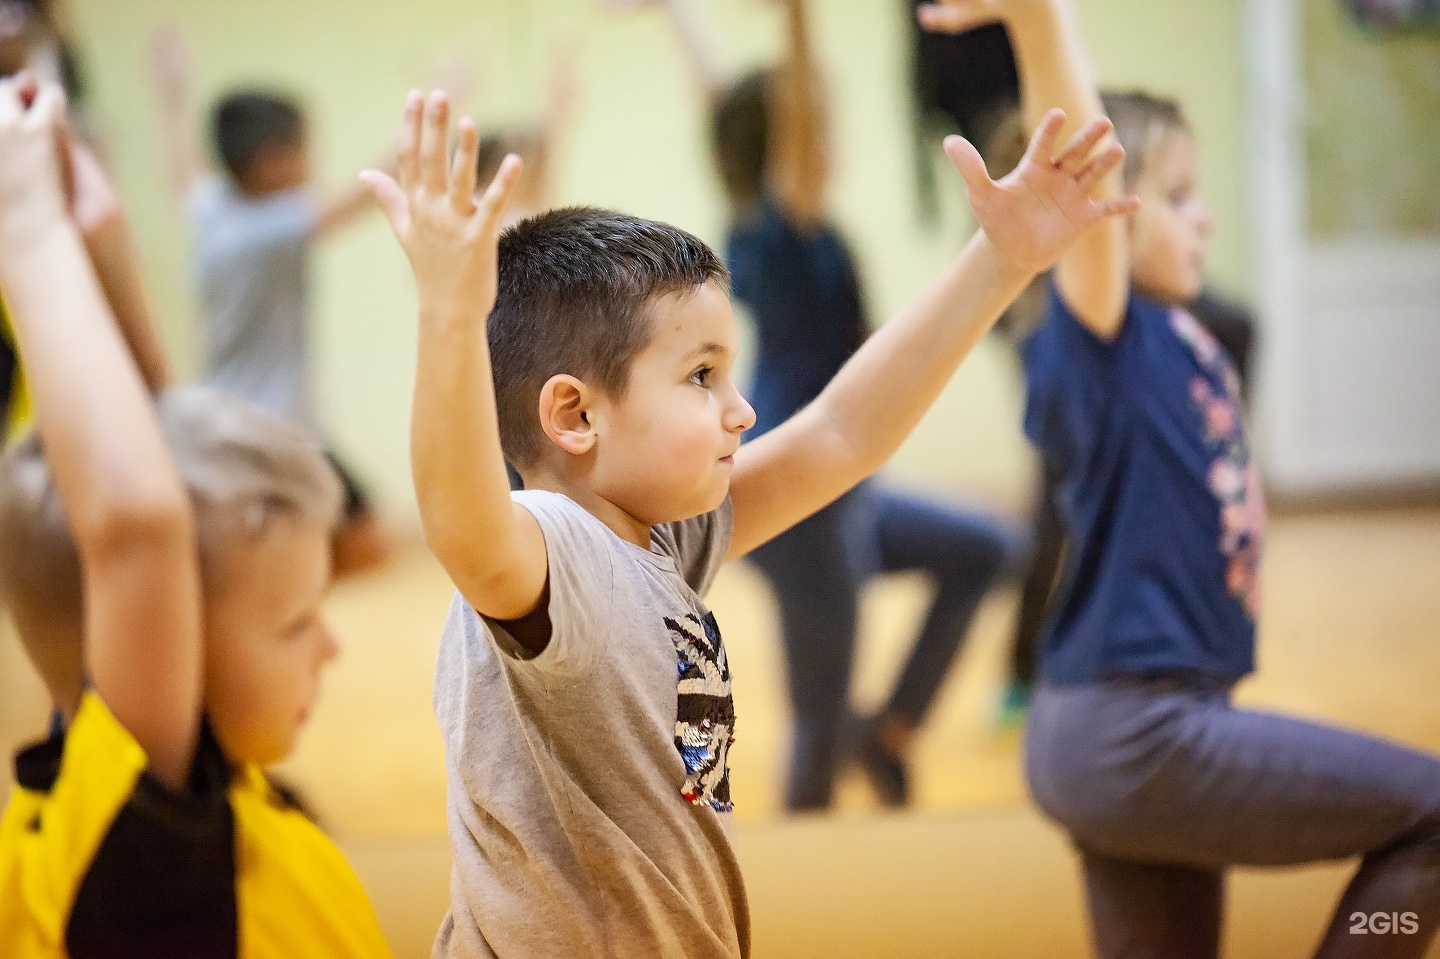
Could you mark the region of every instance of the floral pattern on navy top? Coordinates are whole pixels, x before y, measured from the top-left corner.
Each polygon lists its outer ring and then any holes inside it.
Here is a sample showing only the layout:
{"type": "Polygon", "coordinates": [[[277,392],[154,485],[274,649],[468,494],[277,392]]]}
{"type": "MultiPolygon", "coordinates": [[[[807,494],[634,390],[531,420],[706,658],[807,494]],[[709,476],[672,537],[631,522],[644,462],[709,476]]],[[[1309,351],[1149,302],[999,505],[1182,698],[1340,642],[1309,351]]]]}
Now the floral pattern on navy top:
{"type": "Polygon", "coordinates": [[[1213,336],[1187,311],[1177,308],[1170,312],[1170,325],[1178,337],[1193,351],[1202,371],[1191,379],[1189,393],[1201,416],[1205,434],[1204,442],[1214,456],[1207,474],[1209,488],[1219,502],[1221,535],[1218,547],[1228,561],[1227,584],[1230,593],[1243,604],[1252,619],[1258,616],[1261,594],[1260,559],[1267,512],[1261,483],[1244,434],[1238,376],[1231,360],[1213,336]]]}

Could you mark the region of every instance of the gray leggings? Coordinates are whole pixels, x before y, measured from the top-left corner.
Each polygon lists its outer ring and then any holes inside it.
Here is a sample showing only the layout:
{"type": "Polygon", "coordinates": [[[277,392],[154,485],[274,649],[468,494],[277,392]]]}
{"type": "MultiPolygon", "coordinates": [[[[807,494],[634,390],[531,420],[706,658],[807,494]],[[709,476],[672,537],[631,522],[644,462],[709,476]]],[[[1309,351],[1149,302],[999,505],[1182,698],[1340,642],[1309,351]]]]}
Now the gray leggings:
{"type": "Polygon", "coordinates": [[[1026,764],[1032,795],[1041,808],[1070,833],[1082,857],[1096,950],[1105,959],[1215,957],[1218,953],[1227,866],[1286,866],[1363,856],[1315,955],[1322,957],[1421,957],[1440,924],[1440,758],[1336,728],[1230,706],[1228,687],[1192,679],[1132,679],[1073,686],[1041,685],[1033,698],[1026,764]]]}

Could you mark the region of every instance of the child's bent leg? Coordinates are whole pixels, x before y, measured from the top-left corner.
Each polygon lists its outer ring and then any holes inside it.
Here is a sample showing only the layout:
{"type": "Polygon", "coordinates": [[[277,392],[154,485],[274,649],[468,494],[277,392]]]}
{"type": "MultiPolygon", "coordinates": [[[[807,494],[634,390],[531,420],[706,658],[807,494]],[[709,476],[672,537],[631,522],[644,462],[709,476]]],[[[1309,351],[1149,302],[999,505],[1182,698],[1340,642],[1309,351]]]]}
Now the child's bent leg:
{"type": "Polygon", "coordinates": [[[843,536],[844,516],[854,505],[854,497],[846,496],[749,554],[772,585],[780,616],[794,726],[785,804],[790,811],[822,809],[830,805],[846,725],[857,618],[859,575],[843,536]]]}
{"type": "Polygon", "coordinates": [[[1102,959],[1214,959],[1218,956],[1224,897],[1224,871],[1130,862],[1081,849],[1096,956],[1102,959]]]}
{"type": "Polygon", "coordinates": [[[1221,868],[1228,864],[1283,866],[1362,856],[1366,858],[1344,898],[1321,956],[1422,956],[1440,921],[1440,759],[1371,737],[1287,717],[1230,708],[1222,690],[1209,692],[1136,681],[1076,687],[1042,687],[1033,711],[1028,763],[1035,799],[1087,846],[1117,858],[1221,868]],[[1414,914],[1414,932],[1351,935],[1346,921],[1355,913],[1414,914]]]}
{"type": "Polygon", "coordinates": [[[918,729],[938,694],[982,600],[1002,575],[1020,568],[1027,552],[1026,537],[1019,525],[987,511],[927,499],[890,490],[875,492],[879,515],[877,527],[881,569],[885,572],[916,570],[927,572],[936,584],[935,598],[884,714],[918,729]]]}

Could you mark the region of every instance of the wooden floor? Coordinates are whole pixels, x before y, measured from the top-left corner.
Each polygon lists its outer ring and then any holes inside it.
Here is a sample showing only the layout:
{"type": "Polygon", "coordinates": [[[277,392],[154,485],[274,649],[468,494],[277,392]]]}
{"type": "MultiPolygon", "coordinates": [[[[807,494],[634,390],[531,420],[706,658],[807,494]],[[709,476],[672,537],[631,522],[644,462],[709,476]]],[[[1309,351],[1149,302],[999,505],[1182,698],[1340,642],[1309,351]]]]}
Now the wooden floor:
{"type": "MultiPolygon", "coordinates": [[[[784,756],[786,721],[782,667],[769,595],[754,571],[740,564],[725,569],[710,596],[730,651],[740,718],[732,772],[741,854],[747,866],[759,956],[1078,956],[1086,954],[1081,897],[1062,837],[1027,808],[1019,767],[1020,737],[996,730],[991,722],[1013,609],[1013,592],[1000,591],[987,602],[920,747],[916,812],[880,816],[861,781],[846,779],[836,816],[793,820],[778,818],[778,775],[784,756]]],[[[304,790],[355,859],[401,955],[421,956],[445,905],[444,777],[441,745],[430,708],[430,686],[438,635],[451,592],[443,574],[422,551],[413,548],[384,573],[340,586],[330,601],[331,623],[346,645],[299,750],[283,771],[304,790]]],[[[1275,519],[1268,548],[1259,676],[1242,688],[1241,700],[1348,725],[1440,753],[1440,507],[1286,515],[1275,519]]],[[[1238,878],[1227,956],[1306,955],[1345,876],[1342,866],[1238,878]]],[[[926,598],[923,582],[899,577],[876,584],[867,595],[855,697],[861,703],[881,698],[903,655],[926,598]]],[[[44,728],[46,704],[12,637],[0,635],[0,748],[7,751],[44,728]]]]}

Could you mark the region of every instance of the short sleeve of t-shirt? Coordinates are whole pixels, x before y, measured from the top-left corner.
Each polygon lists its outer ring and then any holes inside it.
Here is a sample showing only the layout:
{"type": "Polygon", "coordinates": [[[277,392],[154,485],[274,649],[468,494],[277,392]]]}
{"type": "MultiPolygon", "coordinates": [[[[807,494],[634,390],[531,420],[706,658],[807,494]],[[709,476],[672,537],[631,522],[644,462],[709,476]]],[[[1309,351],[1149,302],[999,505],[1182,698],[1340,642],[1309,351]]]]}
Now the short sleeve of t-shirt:
{"type": "Polygon", "coordinates": [[[546,545],[551,635],[545,650],[533,657],[510,636],[499,621],[484,618],[502,651],[516,659],[527,659],[537,668],[562,672],[579,671],[594,661],[612,627],[614,599],[613,551],[618,537],[595,517],[564,495],[538,490],[512,492],[512,499],[530,512],[540,526],[546,545]]]}
{"type": "Polygon", "coordinates": [[[196,228],[210,234],[212,242],[252,253],[274,252],[292,253],[305,246],[311,238],[319,221],[319,209],[311,193],[301,187],[285,190],[272,195],[239,202],[230,184],[214,179],[198,187],[190,199],[190,213],[196,228]]]}

